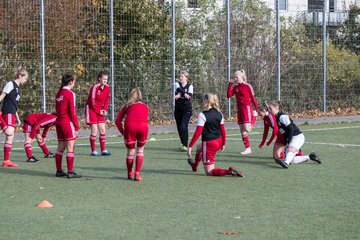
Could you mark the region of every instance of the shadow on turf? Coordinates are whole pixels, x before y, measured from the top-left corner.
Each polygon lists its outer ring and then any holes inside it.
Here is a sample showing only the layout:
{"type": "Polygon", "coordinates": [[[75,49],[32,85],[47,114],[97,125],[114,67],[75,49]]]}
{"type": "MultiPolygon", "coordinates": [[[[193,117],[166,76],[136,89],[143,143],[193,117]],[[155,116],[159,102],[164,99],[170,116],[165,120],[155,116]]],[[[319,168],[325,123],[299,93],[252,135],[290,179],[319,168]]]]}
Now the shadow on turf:
{"type": "Polygon", "coordinates": [[[16,168],[0,168],[0,172],[6,174],[14,174],[25,175],[38,176],[51,177],[55,177],[55,171],[54,169],[54,173],[52,173],[40,171],[26,169],[16,168]]]}
{"type": "MultiPolygon", "coordinates": [[[[234,164],[238,163],[254,165],[262,166],[272,168],[278,168],[279,166],[275,163],[273,158],[271,157],[258,157],[247,155],[249,156],[235,156],[236,157],[239,159],[235,160],[227,160],[226,158],[226,154],[225,156],[221,156],[221,160],[220,158],[216,159],[216,162],[235,163],[234,164]]],[[[234,155],[230,157],[232,159],[234,158],[234,155]]]]}

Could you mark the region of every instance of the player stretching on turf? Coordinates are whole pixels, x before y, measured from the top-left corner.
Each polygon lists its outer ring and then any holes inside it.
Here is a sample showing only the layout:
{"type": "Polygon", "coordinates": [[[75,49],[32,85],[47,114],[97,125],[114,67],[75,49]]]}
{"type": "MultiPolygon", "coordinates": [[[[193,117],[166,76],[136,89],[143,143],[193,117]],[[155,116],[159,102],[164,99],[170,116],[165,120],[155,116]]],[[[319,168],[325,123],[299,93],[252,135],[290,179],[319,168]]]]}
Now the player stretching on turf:
{"type": "Polygon", "coordinates": [[[244,70],[240,70],[235,72],[234,76],[234,80],[229,80],[227,92],[227,97],[230,98],[234,95],[236,96],[237,108],[237,117],[240,130],[244,144],[246,149],[240,153],[243,155],[250,154],[252,153],[250,146],[250,141],[248,135],[251,130],[254,123],[253,120],[254,120],[253,115],[254,115],[252,107],[250,102],[252,102],[256,110],[258,106],[254,93],[253,89],[250,84],[247,83],[246,75],[244,70]],[[233,86],[233,84],[234,83],[237,85],[233,86]]]}
{"type": "Polygon", "coordinates": [[[23,131],[25,135],[25,142],[24,146],[27,157],[27,162],[38,162],[39,160],[33,156],[31,143],[35,137],[39,146],[42,150],[44,154],[45,158],[53,158],[54,156],[47,147],[44,139],[46,138],[49,128],[55,124],[56,119],[56,115],[48,113],[34,113],[26,116],[24,120],[23,131]],[[42,134],[40,134],[40,128],[44,128],[42,134]]]}
{"type": "Polygon", "coordinates": [[[110,88],[108,84],[107,86],[108,76],[106,72],[100,71],[97,77],[98,82],[91,87],[89,95],[86,104],[85,117],[86,115],[86,124],[90,125],[91,131],[90,140],[91,152],[91,156],[101,156],[99,155],[107,156],[112,154],[108,151],[107,151],[105,146],[106,136],[106,131],[105,118],[106,116],[110,98],[110,88]],[[98,153],[95,149],[96,144],[95,143],[98,130],[99,130],[100,134],[99,138],[101,153],[98,153]]]}
{"type": "Polygon", "coordinates": [[[146,143],[148,134],[148,123],[149,109],[147,105],[142,102],[142,95],[140,90],[138,87],[131,90],[129,99],[125,105],[121,109],[118,115],[115,123],[121,134],[123,135],[125,144],[127,149],[126,163],[128,172],[128,179],[133,179],[136,181],[143,181],[140,172],[144,159],[144,147],[146,143]],[[137,146],[135,176],[134,175],[133,165],[135,152],[135,145],[137,146]],[[125,116],[124,126],[123,128],[122,121],[125,116]]]}
{"type": "MultiPolygon", "coordinates": [[[[275,158],[275,162],[284,168],[287,168],[290,163],[296,164],[310,160],[314,161],[321,164],[320,158],[313,152],[306,156],[296,156],[299,150],[304,143],[305,142],[305,138],[303,134],[298,127],[294,124],[292,119],[289,118],[289,116],[281,111],[281,107],[279,102],[273,101],[269,106],[269,110],[272,114],[276,116],[276,119],[279,130],[282,134],[288,147],[285,158],[285,161],[280,160],[279,158],[275,158]]],[[[284,151],[285,147],[284,145],[281,151],[284,151]]]]}
{"type": "MultiPolygon", "coordinates": [[[[286,143],[283,136],[279,130],[278,132],[278,127],[276,121],[276,117],[272,114],[268,112],[267,107],[259,107],[258,110],[259,116],[263,118],[264,128],[262,140],[258,147],[261,149],[265,143],[266,139],[267,139],[268,133],[269,128],[272,128],[272,134],[266,145],[270,146],[275,137],[276,136],[277,136],[273,149],[273,155],[274,159],[277,158],[283,158],[285,157],[285,153],[283,151],[286,146],[286,143]]],[[[300,148],[299,151],[296,155],[297,156],[302,156],[302,153],[300,148]]]]}
{"type": "Polygon", "coordinates": [[[16,120],[19,127],[21,125],[21,121],[18,114],[18,102],[20,98],[20,90],[19,85],[26,83],[28,78],[28,74],[26,70],[20,67],[15,73],[15,80],[7,82],[0,96],[0,102],[4,101],[3,102],[2,109],[2,113],[0,122],[4,132],[6,136],[4,144],[4,157],[2,165],[4,167],[17,167],[20,165],[13,163],[10,159],[10,154],[14,137],[16,126],[16,120]]]}
{"type": "Polygon", "coordinates": [[[75,94],[72,90],[75,84],[75,78],[71,75],[67,74],[62,77],[62,84],[59,90],[56,95],[55,104],[57,119],[55,123],[58,142],[57,150],[55,155],[56,169],[56,177],[80,178],[80,175],[73,171],[74,159],[74,147],[76,139],[78,136],[78,131],[79,127],[77,115],[76,116],[75,94]],[[62,159],[65,148],[67,151],[66,157],[67,165],[67,175],[62,169],[62,159]]]}
{"type": "Polygon", "coordinates": [[[198,115],[198,120],[197,127],[189,146],[187,153],[188,157],[189,157],[188,162],[191,166],[193,171],[197,171],[198,166],[201,161],[203,162],[206,175],[211,176],[222,176],[229,175],[243,177],[245,175],[231,166],[227,169],[215,168],[215,157],[217,152],[225,150],[226,134],[224,123],[224,119],[219,106],[217,95],[209,93],[204,95],[203,99],[203,103],[205,110],[198,115]],[[197,145],[195,158],[195,162],[191,158],[191,154],[192,148],[200,136],[201,134],[201,143],[197,145]]]}

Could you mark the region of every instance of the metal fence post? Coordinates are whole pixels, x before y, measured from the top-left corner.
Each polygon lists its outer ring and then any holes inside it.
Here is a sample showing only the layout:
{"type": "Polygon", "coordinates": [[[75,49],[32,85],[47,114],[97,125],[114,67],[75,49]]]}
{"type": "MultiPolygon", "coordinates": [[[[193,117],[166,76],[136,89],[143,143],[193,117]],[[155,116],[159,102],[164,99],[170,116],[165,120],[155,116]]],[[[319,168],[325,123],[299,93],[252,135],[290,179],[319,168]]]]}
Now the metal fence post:
{"type": "Polygon", "coordinates": [[[113,28],[114,30],[113,21],[114,18],[113,13],[113,0],[110,0],[110,17],[109,21],[110,39],[110,69],[111,89],[111,106],[112,104],[111,113],[111,120],[114,121],[115,119],[114,114],[114,110],[115,106],[114,101],[115,96],[114,95],[114,86],[115,88],[114,79],[114,36],[113,28]]]}
{"type": "Polygon", "coordinates": [[[326,54],[327,48],[327,35],[326,31],[327,21],[327,12],[328,0],[324,0],[323,9],[323,18],[322,37],[322,65],[323,88],[323,102],[322,109],[323,107],[323,112],[326,112],[326,86],[327,74],[326,76],[327,62],[326,54]]]}
{"type": "Polygon", "coordinates": [[[44,0],[40,0],[40,38],[41,58],[41,67],[42,87],[42,92],[43,110],[44,114],[46,111],[46,80],[45,73],[46,75],[45,68],[46,70],[45,61],[45,42],[44,23],[44,0]]]}
{"type": "MultiPolygon", "coordinates": [[[[231,45],[230,32],[230,0],[226,0],[226,49],[227,67],[227,72],[226,76],[227,78],[227,82],[231,81],[230,80],[231,74],[231,56],[230,49],[231,45]]],[[[231,116],[231,100],[232,99],[228,98],[228,118],[232,117],[231,116]]]]}
{"type": "Polygon", "coordinates": [[[279,0],[276,0],[276,40],[276,44],[277,62],[277,75],[276,73],[277,79],[277,99],[280,100],[281,100],[281,89],[280,91],[281,83],[281,51],[280,46],[281,48],[280,41],[280,28],[281,28],[280,24],[279,5],[279,0]]]}
{"type": "Polygon", "coordinates": [[[176,29],[175,28],[175,0],[172,0],[171,3],[172,22],[172,34],[171,38],[172,50],[171,49],[172,55],[172,91],[171,95],[173,100],[172,103],[172,112],[176,111],[175,110],[175,100],[173,96],[175,92],[175,84],[176,66],[176,57],[175,59],[176,53],[176,48],[175,50],[176,45],[175,38],[175,33],[176,29]]]}

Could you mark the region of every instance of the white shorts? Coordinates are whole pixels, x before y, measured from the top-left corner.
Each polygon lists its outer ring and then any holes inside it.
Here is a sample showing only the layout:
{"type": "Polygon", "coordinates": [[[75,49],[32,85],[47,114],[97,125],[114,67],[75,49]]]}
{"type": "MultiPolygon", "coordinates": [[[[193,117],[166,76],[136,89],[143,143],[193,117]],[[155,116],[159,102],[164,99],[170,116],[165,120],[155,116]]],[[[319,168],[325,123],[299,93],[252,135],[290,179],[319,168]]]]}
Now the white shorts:
{"type": "Polygon", "coordinates": [[[291,142],[290,141],[289,146],[296,148],[298,150],[302,147],[305,141],[304,133],[303,135],[302,133],[298,135],[292,137],[291,142]]]}

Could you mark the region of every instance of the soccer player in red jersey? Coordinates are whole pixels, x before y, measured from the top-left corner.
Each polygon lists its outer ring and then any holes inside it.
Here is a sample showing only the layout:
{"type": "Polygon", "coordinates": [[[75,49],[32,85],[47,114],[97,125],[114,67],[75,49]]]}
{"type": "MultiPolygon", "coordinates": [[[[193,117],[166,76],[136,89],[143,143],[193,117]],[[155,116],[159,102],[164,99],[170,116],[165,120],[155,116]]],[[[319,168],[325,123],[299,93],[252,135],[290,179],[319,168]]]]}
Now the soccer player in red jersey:
{"type": "Polygon", "coordinates": [[[304,135],[288,115],[281,111],[281,106],[279,102],[275,101],[269,104],[269,112],[275,115],[279,131],[283,136],[286,143],[283,147],[282,151],[284,151],[286,145],[287,147],[286,155],[284,161],[278,158],[275,158],[275,162],[287,170],[289,163],[296,164],[301,163],[306,161],[311,160],[320,164],[321,164],[320,158],[313,152],[308,155],[304,156],[296,156],[299,150],[306,140],[304,135]]]}
{"type": "Polygon", "coordinates": [[[97,77],[97,83],[91,86],[89,95],[86,104],[85,114],[86,118],[86,124],[90,125],[91,131],[90,140],[91,152],[91,156],[101,156],[99,155],[107,156],[112,154],[105,148],[106,134],[106,129],[105,118],[107,114],[108,107],[110,99],[110,88],[108,84],[108,75],[106,72],[100,71],[97,77]],[[101,152],[99,154],[96,150],[96,143],[95,145],[98,129],[100,133],[99,139],[101,152]]]}
{"type": "Polygon", "coordinates": [[[203,103],[205,110],[198,115],[198,121],[196,129],[188,148],[187,154],[189,158],[188,161],[193,171],[197,171],[198,166],[202,160],[205,172],[209,176],[222,176],[229,175],[243,177],[246,175],[232,167],[227,169],[215,168],[215,157],[217,152],[225,150],[226,134],[223,115],[220,111],[220,109],[217,95],[210,93],[204,95],[203,99],[203,103]],[[195,158],[195,162],[191,157],[192,148],[201,135],[201,143],[197,145],[195,158]]]}
{"type": "Polygon", "coordinates": [[[4,167],[17,167],[20,165],[13,163],[10,159],[10,154],[15,133],[16,127],[21,125],[21,121],[18,114],[18,102],[20,98],[20,90],[19,85],[26,83],[28,78],[28,74],[26,70],[20,67],[16,70],[15,75],[15,80],[7,82],[0,96],[0,102],[4,101],[3,102],[2,109],[1,108],[2,114],[0,118],[0,123],[6,136],[4,144],[4,157],[2,165],[4,167]],[[17,125],[15,124],[17,120],[17,125]]]}
{"type": "Polygon", "coordinates": [[[57,150],[55,155],[56,171],[56,177],[78,178],[82,176],[73,171],[74,160],[74,147],[76,139],[78,136],[78,131],[79,127],[78,120],[76,112],[76,99],[75,94],[72,90],[75,84],[75,79],[71,74],[67,74],[62,77],[62,84],[56,95],[55,100],[55,105],[57,118],[55,124],[58,142],[57,150]],[[62,167],[62,159],[65,148],[67,151],[66,157],[68,173],[63,172],[62,167]]]}
{"type": "Polygon", "coordinates": [[[142,102],[142,94],[139,88],[137,87],[130,92],[130,96],[128,101],[121,109],[118,115],[115,123],[121,134],[123,135],[125,144],[127,151],[126,162],[128,174],[128,179],[133,179],[136,181],[143,181],[140,172],[144,159],[144,147],[146,143],[149,129],[148,125],[149,109],[147,105],[142,102]],[[136,160],[135,175],[134,174],[133,166],[135,151],[135,144],[137,148],[136,156],[136,160]],[[125,117],[124,126],[123,126],[122,122],[125,117]]]}
{"type": "Polygon", "coordinates": [[[56,118],[56,114],[46,113],[34,113],[26,116],[24,120],[23,129],[25,136],[25,142],[24,146],[27,157],[27,162],[38,162],[39,160],[33,156],[31,144],[35,137],[39,146],[42,150],[44,154],[45,158],[52,158],[55,156],[49,150],[46,145],[45,141],[49,128],[55,124],[56,118]],[[42,134],[40,134],[40,128],[44,128],[42,134]]]}
{"type": "Polygon", "coordinates": [[[254,114],[251,103],[251,101],[257,111],[258,106],[253,89],[250,84],[247,83],[246,75],[244,70],[240,70],[235,72],[234,76],[234,80],[230,80],[228,84],[227,97],[230,98],[235,95],[237,104],[237,117],[240,130],[244,144],[246,149],[240,153],[243,155],[250,154],[252,153],[250,146],[250,141],[248,135],[252,128],[255,123],[254,114]],[[232,85],[235,83],[235,86],[232,85]]]}

